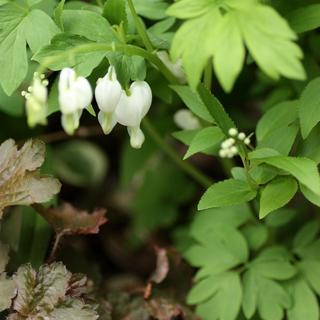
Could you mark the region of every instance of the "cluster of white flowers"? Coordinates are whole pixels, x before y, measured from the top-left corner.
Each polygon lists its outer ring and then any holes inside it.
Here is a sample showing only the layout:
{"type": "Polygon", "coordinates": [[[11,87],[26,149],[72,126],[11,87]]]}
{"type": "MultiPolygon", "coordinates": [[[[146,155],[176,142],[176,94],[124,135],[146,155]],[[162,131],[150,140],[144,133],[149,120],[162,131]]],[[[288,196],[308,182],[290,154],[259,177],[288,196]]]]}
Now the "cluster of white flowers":
{"type": "Polygon", "coordinates": [[[222,158],[232,158],[238,154],[239,153],[239,149],[238,148],[237,143],[243,143],[246,145],[250,145],[251,141],[250,142],[250,137],[248,137],[242,132],[239,133],[237,129],[235,128],[230,128],[228,132],[228,133],[230,137],[226,139],[226,140],[222,142],[220,151],[219,152],[219,156],[222,158]]]}
{"type": "Polygon", "coordinates": [[[39,74],[35,72],[33,77],[33,81],[31,86],[29,87],[27,91],[22,91],[22,96],[24,96],[26,100],[26,110],[28,117],[28,126],[33,127],[37,124],[46,124],[47,108],[47,102],[48,92],[47,88],[48,84],[48,81],[43,74],[39,74]]]}
{"type": "MultiPolygon", "coordinates": [[[[97,85],[95,89],[95,97],[100,111],[98,115],[99,122],[105,134],[109,134],[117,123],[127,127],[130,138],[130,143],[133,148],[141,148],[145,138],[140,126],[142,120],[150,109],[152,102],[152,92],[150,87],[146,81],[134,81],[127,91],[123,90],[117,78],[114,67],[110,66],[107,74],[102,78],[97,81],[97,85]]],[[[84,109],[88,107],[92,101],[93,95],[92,89],[87,79],[77,75],[74,69],[66,68],[61,71],[58,86],[59,102],[60,110],[62,114],[62,125],[64,129],[71,136],[80,125],[80,118],[84,109]]],[[[44,79],[44,75],[39,75],[35,73],[32,86],[28,88],[28,92],[21,92],[26,99],[26,105],[29,125],[33,126],[37,124],[46,124],[47,109],[47,99],[48,93],[47,89],[48,81],[44,79]]]]}

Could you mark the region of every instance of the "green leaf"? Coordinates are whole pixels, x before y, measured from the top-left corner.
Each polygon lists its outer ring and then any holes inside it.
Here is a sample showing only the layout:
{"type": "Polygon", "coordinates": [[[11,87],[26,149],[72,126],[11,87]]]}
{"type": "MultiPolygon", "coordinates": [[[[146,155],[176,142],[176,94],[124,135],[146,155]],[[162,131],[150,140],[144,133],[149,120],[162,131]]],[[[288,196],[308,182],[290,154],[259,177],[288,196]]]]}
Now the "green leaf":
{"type": "Polygon", "coordinates": [[[122,21],[123,24],[126,29],[128,24],[126,9],[126,2],[123,0],[107,0],[104,5],[103,10],[103,15],[111,24],[112,25],[120,25],[122,21]]]}
{"type": "Polygon", "coordinates": [[[108,160],[105,155],[99,147],[91,142],[78,140],[74,140],[60,145],[57,148],[54,153],[55,160],[54,165],[56,174],[64,181],[72,185],[80,187],[91,186],[96,186],[100,184],[105,177],[108,167],[108,160]]]}
{"type": "Polygon", "coordinates": [[[266,225],[270,226],[271,227],[280,227],[286,225],[293,220],[297,213],[295,210],[286,208],[282,208],[272,212],[266,217],[265,221],[266,225]]]}
{"type": "Polygon", "coordinates": [[[300,184],[300,190],[306,199],[315,205],[319,207],[320,207],[320,196],[317,194],[316,194],[306,187],[304,185],[300,184]]]}
{"type": "Polygon", "coordinates": [[[49,16],[42,11],[36,10],[28,11],[22,7],[16,6],[12,2],[0,7],[0,62],[2,66],[2,71],[0,75],[0,83],[5,92],[10,95],[15,91],[27,75],[28,66],[26,46],[27,42],[33,52],[37,50],[42,46],[48,44],[53,35],[57,33],[58,29],[49,16]]]}
{"type": "Polygon", "coordinates": [[[320,4],[312,4],[310,5],[302,6],[299,8],[290,12],[289,13],[286,17],[290,25],[295,32],[300,33],[316,29],[316,28],[320,27],[320,4]]]}
{"type": "Polygon", "coordinates": [[[63,59],[59,59],[59,62],[54,62],[49,64],[48,67],[53,70],[57,71],[62,69],[65,67],[74,67],[78,75],[87,76],[91,74],[93,69],[99,65],[106,54],[105,52],[96,52],[80,53],[75,55],[71,52],[73,48],[83,45],[93,43],[93,42],[83,37],[74,35],[66,34],[63,33],[56,36],[52,39],[51,44],[41,49],[41,50],[32,58],[40,63],[45,63],[47,58],[59,56],[66,57],[63,59]]]}
{"type": "Polygon", "coordinates": [[[176,86],[171,86],[171,87],[179,96],[187,107],[196,115],[202,119],[210,123],[214,123],[214,119],[213,118],[202,101],[198,94],[190,89],[190,87],[186,86],[182,86],[174,85],[176,86]]]}
{"type": "Polygon", "coordinates": [[[255,198],[257,194],[257,191],[253,190],[247,183],[241,180],[229,179],[214,184],[205,192],[200,201],[198,205],[198,210],[202,210],[214,207],[220,207],[233,205],[238,204],[249,201],[255,198]]]}
{"type": "Polygon", "coordinates": [[[210,7],[215,7],[216,5],[215,3],[210,0],[197,0],[199,1],[191,0],[180,0],[170,6],[166,13],[169,15],[171,15],[181,19],[185,19],[192,18],[202,15],[206,13],[210,7]]]}
{"type": "Polygon", "coordinates": [[[230,128],[234,128],[236,127],[234,123],[227,113],[226,112],[221,104],[215,96],[211,94],[211,93],[204,85],[200,84],[198,88],[198,92],[202,100],[210,114],[225,135],[228,136],[228,132],[230,128]]]}
{"type": "Polygon", "coordinates": [[[55,22],[62,31],[64,31],[63,21],[62,16],[64,8],[65,2],[65,0],[61,0],[55,9],[53,14],[54,20],[55,22]]]}
{"type": "Polygon", "coordinates": [[[303,56],[301,49],[292,41],[296,39],[296,36],[287,23],[274,9],[268,6],[258,4],[254,6],[245,8],[239,12],[238,17],[245,42],[250,53],[261,69],[269,76],[274,79],[279,79],[280,75],[293,79],[301,80],[305,79],[305,73],[300,60],[303,56]]]}
{"type": "Polygon", "coordinates": [[[252,318],[258,308],[260,318],[267,320],[278,320],[283,319],[284,314],[284,310],[290,306],[290,297],[281,285],[270,279],[264,277],[250,268],[244,275],[243,280],[243,310],[246,317],[248,319],[252,318]]]}
{"type": "Polygon", "coordinates": [[[311,131],[320,121],[320,95],[319,90],[320,82],[320,78],[316,78],[309,83],[302,93],[299,103],[299,114],[301,129],[302,136],[305,140],[311,131]]]}
{"type": "Polygon", "coordinates": [[[262,190],[260,200],[260,205],[259,218],[262,219],[268,215],[269,213],[286,205],[293,197],[297,191],[298,188],[296,180],[290,177],[281,177],[273,180],[262,190]]]}
{"type": "Polygon", "coordinates": [[[275,167],[289,173],[293,176],[309,189],[315,193],[320,195],[320,183],[319,174],[316,163],[314,161],[307,158],[289,157],[282,156],[264,157],[258,157],[256,153],[251,159],[256,159],[267,164],[275,167]]]}
{"type": "Polygon", "coordinates": [[[248,243],[249,247],[254,250],[257,250],[265,244],[268,239],[268,229],[265,225],[259,224],[257,225],[247,225],[242,228],[242,232],[246,238],[248,243]]]}
{"type": "Polygon", "coordinates": [[[224,135],[221,130],[217,127],[207,127],[198,132],[192,140],[189,148],[187,152],[184,157],[184,159],[186,159],[195,154],[206,150],[219,144],[224,137],[224,135]]]}
{"type": "Polygon", "coordinates": [[[133,0],[133,3],[138,14],[149,19],[153,20],[157,20],[162,19],[166,17],[166,11],[168,7],[168,3],[163,0],[133,0]]]}
{"type": "Polygon", "coordinates": [[[319,310],[317,298],[310,288],[306,282],[302,277],[299,277],[289,282],[289,291],[293,301],[292,306],[287,312],[288,320],[298,320],[302,319],[315,320],[319,320],[319,310]]]}
{"type": "Polygon", "coordinates": [[[320,261],[306,260],[302,260],[302,261],[298,263],[298,268],[304,277],[307,281],[310,287],[319,295],[320,295],[320,261]]]}
{"type": "Polygon", "coordinates": [[[215,71],[220,83],[226,92],[230,92],[232,90],[235,81],[242,69],[245,57],[245,48],[243,43],[241,30],[238,25],[237,13],[231,12],[223,16],[216,31],[216,35],[214,40],[215,48],[213,63],[215,71]],[[232,44],[232,50],[230,50],[230,44],[232,44]]]}
{"type": "Polygon", "coordinates": [[[193,130],[185,130],[173,132],[172,135],[173,137],[181,142],[186,145],[190,145],[195,136],[202,130],[200,129],[195,129],[193,130]]]}
{"type": "Polygon", "coordinates": [[[213,37],[216,33],[217,24],[221,17],[219,10],[214,8],[209,10],[203,15],[199,17],[191,19],[183,23],[174,36],[171,49],[171,53],[174,59],[182,58],[184,68],[190,85],[192,89],[195,89],[200,81],[202,72],[208,60],[212,54],[213,41],[213,37]]]}
{"type": "Polygon", "coordinates": [[[219,319],[232,320],[236,319],[241,307],[242,293],[242,288],[239,275],[235,272],[225,272],[225,273],[214,275],[204,279],[194,286],[190,292],[188,298],[188,303],[193,304],[201,302],[201,304],[197,306],[197,313],[204,319],[219,319]]]}
{"type": "Polygon", "coordinates": [[[303,226],[295,236],[294,238],[293,245],[295,251],[300,250],[311,244],[316,238],[317,234],[319,233],[320,227],[320,223],[316,220],[312,221],[311,221],[303,226]]]}

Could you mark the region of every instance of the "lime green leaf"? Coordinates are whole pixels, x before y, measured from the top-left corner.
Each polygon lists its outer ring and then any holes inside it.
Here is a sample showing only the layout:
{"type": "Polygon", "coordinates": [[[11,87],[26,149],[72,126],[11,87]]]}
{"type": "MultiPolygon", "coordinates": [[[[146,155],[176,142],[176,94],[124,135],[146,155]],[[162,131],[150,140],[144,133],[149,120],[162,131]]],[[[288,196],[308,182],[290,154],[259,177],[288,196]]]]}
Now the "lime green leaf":
{"type": "Polygon", "coordinates": [[[204,85],[200,84],[198,88],[198,92],[209,113],[226,136],[227,135],[230,128],[234,128],[236,127],[234,123],[227,113],[226,112],[221,104],[217,98],[213,95],[211,93],[204,85]]]}
{"type": "Polygon", "coordinates": [[[293,29],[295,32],[300,33],[312,30],[317,28],[320,27],[320,4],[313,4],[311,5],[301,6],[301,7],[295,10],[290,12],[286,17],[287,18],[290,25],[293,29]]]}
{"type": "Polygon", "coordinates": [[[300,60],[303,55],[301,50],[292,40],[296,39],[296,36],[287,23],[274,9],[268,6],[258,4],[253,7],[249,6],[239,11],[238,17],[245,42],[251,55],[263,71],[273,79],[279,79],[280,75],[293,79],[301,80],[305,79],[305,73],[300,60]]]}
{"type": "Polygon", "coordinates": [[[220,274],[211,276],[199,282],[190,292],[188,299],[188,303],[193,304],[203,302],[197,306],[197,313],[204,319],[219,319],[232,320],[236,319],[241,307],[242,293],[242,288],[239,275],[235,272],[227,272],[220,274]]]}
{"type": "Polygon", "coordinates": [[[306,187],[304,185],[300,184],[300,190],[306,199],[315,205],[319,207],[320,207],[320,196],[317,194],[316,194],[306,187]]]}
{"type": "Polygon", "coordinates": [[[315,320],[319,320],[319,310],[317,298],[310,288],[306,282],[302,277],[298,277],[293,280],[289,283],[289,291],[293,301],[292,306],[287,312],[288,320],[298,320],[302,319],[315,320]]]}
{"type": "Polygon", "coordinates": [[[184,155],[184,159],[186,159],[195,154],[206,150],[219,144],[224,137],[224,135],[220,129],[221,128],[215,127],[207,127],[198,132],[192,140],[189,148],[185,156],[184,155]]]}
{"type": "Polygon", "coordinates": [[[239,28],[237,20],[237,13],[231,12],[224,15],[216,31],[216,36],[214,41],[215,45],[215,52],[213,62],[215,71],[220,83],[226,92],[230,92],[233,87],[235,81],[242,69],[245,56],[245,48],[242,39],[241,29],[239,28]],[[230,44],[232,44],[232,50],[230,50],[230,44]]]}
{"type": "Polygon", "coordinates": [[[293,197],[297,191],[298,188],[296,180],[290,177],[281,177],[271,181],[261,192],[259,218],[261,219],[267,216],[271,212],[282,207],[288,203],[293,197]]]}
{"type": "Polygon", "coordinates": [[[19,6],[15,6],[14,3],[9,3],[0,7],[0,62],[2,66],[2,71],[0,75],[0,83],[5,92],[10,95],[15,91],[27,75],[28,66],[26,44],[28,43],[33,52],[37,50],[42,46],[48,44],[53,35],[59,30],[54,24],[50,17],[40,10],[33,10],[29,12],[24,8],[19,6]]]}
{"type": "Polygon", "coordinates": [[[217,26],[218,26],[217,22],[221,19],[221,15],[218,9],[210,9],[202,16],[186,21],[178,30],[175,35],[172,43],[171,54],[175,60],[181,57],[183,62],[184,68],[191,88],[195,89],[197,86],[200,80],[202,72],[209,58],[212,54],[213,42],[213,36],[215,35],[217,26]]]}
{"type": "Polygon", "coordinates": [[[216,7],[216,3],[210,0],[180,0],[170,6],[166,13],[169,15],[171,15],[181,19],[185,19],[197,17],[197,16],[205,14],[211,7],[216,7]]]}
{"type": "Polygon", "coordinates": [[[262,158],[257,157],[257,154],[254,155],[256,156],[251,158],[253,158],[287,172],[293,176],[309,189],[315,193],[320,195],[320,183],[319,174],[316,163],[314,161],[307,158],[289,157],[281,156],[277,156],[262,158]]]}
{"type": "Polygon", "coordinates": [[[253,191],[250,186],[245,182],[241,180],[231,179],[216,183],[209,188],[204,194],[201,199],[198,205],[198,209],[201,210],[210,208],[215,207],[219,207],[233,205],[249,201],[255,198],[257,193],[254,189],[253,191]]]}
{"type": "Polygon", "coordinates": [[[316,125],[316,124],[320,122],[320,95],[319,91],[320,83],[320,78],[316,78],[309,83],[303,92],[300,99],[299,104],[299,115],[301,127],[301,132],[304,139],[309,135],[311,131],[316,125]]]}
{"type": "Polygon", "coordinates": [[[55,9],[53,15],[55,23],[57,24],[62,31],[64,31],[64,29],[62,17],[63,9],[64,11],[65,0],[61,0],[55,9]]]}
{"type": "Polygon", "coordinates": [[[134,5],[136,10],[138,14],[149,19],[156,20],[162,19],[166,17],[166,11],[168,7],[168,3],[163,0],[133,0],[134,5]]]}
{"type": "Polygon", "coordinates": [[[190,89],[190,87],[186,86],[182,86],[174,85],[176,86],[171,86],[171,87],[179,96],[185,104],[193,113],[209,123],[214,123],[214,120],[204,104],[198,94],[190,89]]]}
{"type": "Polygon", "coordinates": [[[104,5],[103,11],[103,15],[111,24],[112,25],[120,25],[122,21],[125,28],[127,27],[128,23],[126,9],[126,2],[123,0],[107,0],[104,5]]]}

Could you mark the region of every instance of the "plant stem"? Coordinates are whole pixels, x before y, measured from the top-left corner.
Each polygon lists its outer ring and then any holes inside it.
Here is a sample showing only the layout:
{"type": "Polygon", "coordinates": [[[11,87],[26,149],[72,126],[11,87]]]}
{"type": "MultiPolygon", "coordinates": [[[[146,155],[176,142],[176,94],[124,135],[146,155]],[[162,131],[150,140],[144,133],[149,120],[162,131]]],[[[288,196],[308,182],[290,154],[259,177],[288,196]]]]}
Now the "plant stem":
{"type": "Polygon", "coordinates": [[[209,91],[211,91],[212,83],[212,66],[211,61],[208,61],[208,62],[205,69],[204,73],[204,77],[203,82],[204,80],[204,85],[206,86],[209,91]]]}
{"type": "Polygon", "coordinates": [[[153,52],[153,46],[147,34],[145,27],[137,14],[133,3],[132,0],[128,0],[128,3],[135,25],[145,47],[149,52],[153,52]]]}
{"type": "Polygon", "coordinates": [[[166,79],[172,84],[179,84],[177,79],[158,57],[154,54],[144,49],[137,46],[127,44],[111,43],[112,44],[104,43],[93,43],[89,44],[80,45],[57,55],[45,58],[41,62],[41,64],[38,70],[39,73],[43,73],[46,68],[50,68],[50,66],[60,61],[63,61],[69,58],[74,58],[74,55],[79,53],[98,52],[108,52],[113,51],[122,52],[129,55],[137,55],[143,57],[156,66],[166,79]]]}
{"type": "Polygon", "coordinates": [[[150,136],[161,148],[172,161],[178,166],[187,174],[191,177],[201,185],[206,188],[210,187],[213,183],[210,178],[209,178],[193,166],[187,162],[182,159],[179,154],[177,154],[175,149],[164,140],[159,133],[154,127],[147,117],[145,117],[142,123],[145,130],[150,136]]]}

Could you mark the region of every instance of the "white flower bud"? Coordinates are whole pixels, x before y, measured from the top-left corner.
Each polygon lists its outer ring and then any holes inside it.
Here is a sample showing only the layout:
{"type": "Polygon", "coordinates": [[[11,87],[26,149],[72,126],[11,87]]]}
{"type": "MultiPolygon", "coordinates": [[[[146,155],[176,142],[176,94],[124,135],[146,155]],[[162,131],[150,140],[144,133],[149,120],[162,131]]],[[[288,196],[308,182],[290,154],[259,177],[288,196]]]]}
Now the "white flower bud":
{"type": "Polygon", "coordinates": [[[101,110],[98,115],[98,119],[101,126],[105,134],[109,134],[112,130],[116,124],[116,118],[114,113],[117,106],[123,93],[121,85],[117,79],[114,67],[110,66],[107,74],[103,78],[98,80],[97,85],[95,89],[95,96],[99,109],[101,110]]]}
{"type": "Polygon", "coordinates": [[[237,146],[232,146],[230,149],[230,150],[234,156],[235,155],[238,153],[238,149],[237,146]]]}
{"type": "Polygon", "coordinates": [[[82,110],[78,110],[77,112],[71,113],[62,114],[61,121],[62,126],[65,132],[70,135],[73,135],[76,129],[79,127],[80,123],[80,119],[82,114],[82,110]]]}
{"type": "Polygon", "coordinates": [[[246,138],[245,138],[244,142],[246,145],[250,145],[251,141],[249,137],[248,137],[246,138]]]}
{"type": "Polygon", "coordinates": [[[221,147],[223,149],[227,149],[231,147],[235,142],[235,139],[233,138],[230,138],[226,139],[226,140],[222,142],[221,147]]]}
{"type": "Polygon", "coordinates": [[[46,124],[47,108],[48,108],[47,103],[48,89],[47,91],[48,80],[42,80],[44,75],[39,76],[37,72],[36,74],[35,72],[32,84],[33,85],[28,88],[28,92],[24,91],[22,93],[26,100],[26,107],[28,123],[29,127],[33,127],[38,124],[46,124]]]}
{"type": "Polygon", "coordinates": [[[151,106],[152,100],[152,92],[150,87],[147,82],[141,81],[134,81],[130,87],[130,95],[125,94],[125,93],[121,95],[120,100],[115,111],[116,117],[117,122],[125,126],[132,127],[139,127],[142,120],[149,110],[151,106]]]}
{"type": "Polygon", "coordinates": [[[60,76],[58,87],[59,91],[59,99],[60,109],[63,114],[68,114],[76,112],[85,108],[91,103],[92,97],[92,90],[90,85],[87,79],[83,77],[78,77],[73,69],[69,68],[66,68],[61,71],[60,76]]]}
{"type": "Polygon", "coordinates": [[[167,52],[168,51],[158,51],[157,54],[158,57],[177,79],[178,80],[180,84],[184,84],[187,82],[186,77],[186,75],[183,69],[182,62],[181,58],[177,60],[176,63],[173,63],[170,58],[167,52]]]}
{"type": "Polygon", "coordinates": [[[225,158],[226,157],[228,152],[227,151],[226,149],[222,149],[220,150],[219,151],[219,155],[221,158],[225,158]]]}
{"type": "Polygon", "coordinates": [[[178,110],[174,115],[174,121],[176,125],[180,128],[184,130],[192,130],[200,128],[200,123],[198,118],[194,116],[192,112],[187,109],[180,109],[182,110],[178,110]]]}
{"type": "Polygon", "coordinates": [[[116,75],[114,67],[110,66],[107,74],[102,79],[98,80],[97,85],[95,89],[95,96],[99,109],[105,113],[113,113],[115,110],[119,101],[123,91],[119,82],[116,75]]]}
{"type": "Polygon", "coordinates": [[[238,139],[242,141],[245,140],[246,136],[245,133],[241,132],[238,134],[238,139]]]}
{"type": "Polygon", "coordinates": [[[230,136],[234,137],[237,136],[238,132],[239,131],[235,128],[230,128],[228,132],[230,136]]]}

